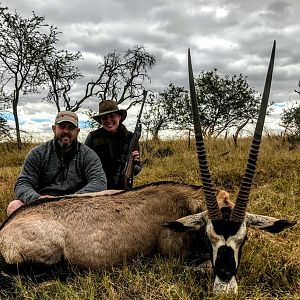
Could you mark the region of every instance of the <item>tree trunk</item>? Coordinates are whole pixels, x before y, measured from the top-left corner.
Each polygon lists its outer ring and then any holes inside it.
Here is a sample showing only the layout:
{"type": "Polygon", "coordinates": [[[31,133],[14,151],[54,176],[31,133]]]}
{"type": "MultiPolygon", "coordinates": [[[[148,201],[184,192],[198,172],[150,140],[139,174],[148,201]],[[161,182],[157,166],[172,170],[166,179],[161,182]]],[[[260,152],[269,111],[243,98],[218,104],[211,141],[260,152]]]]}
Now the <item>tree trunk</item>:
{"type": "Polygon", "coordinates": [[[160,130],[155,130],[153,131],[152,132],[152,139],[156,141],[160,140],[159,139],[158,135],[159,131],[160,130]]]}
{"type": "Polygon", "coordinates": [[[245,122],[238,127],[237,128],[237,129],[234,135],[233,134],[233,138],[235,146],[238,146],[237,140],[238,138],[238,136],[241,130],[248,124],[249,120],[248,118],[245,122]]]}
{"type": "Polygon", "coordinates": [[[18,117],[17,104],[18,104],[19,94],[17,91],[14,91],[13,108],[13,112],[15,123],[16,132],[17,142],[18,149],[21,149],[22,147],[22,143],[20,133],[20,129],[18,117]]]}

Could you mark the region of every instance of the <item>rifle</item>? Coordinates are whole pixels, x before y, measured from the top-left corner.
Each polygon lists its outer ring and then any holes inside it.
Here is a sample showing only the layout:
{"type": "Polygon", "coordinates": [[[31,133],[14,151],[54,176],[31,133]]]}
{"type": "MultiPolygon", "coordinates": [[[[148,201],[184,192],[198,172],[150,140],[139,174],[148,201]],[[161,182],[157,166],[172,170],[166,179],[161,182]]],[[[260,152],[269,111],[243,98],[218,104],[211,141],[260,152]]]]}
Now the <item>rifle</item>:
{"type": "Polygon", "coordinates": [[[124,185],[126,190],[131,189],[133,185],[133,180],[134,162],[132,158],[132,153],[133,151],[138,149],[138,143],[141,135],[142,125],[140,120],[147,95],[147,91],[145,89],[143,92],[143,98],[140,111],[138,116],[137,121],[134,132],[129,145],[126,160],[125,166],[123,171],[124,185]]]}

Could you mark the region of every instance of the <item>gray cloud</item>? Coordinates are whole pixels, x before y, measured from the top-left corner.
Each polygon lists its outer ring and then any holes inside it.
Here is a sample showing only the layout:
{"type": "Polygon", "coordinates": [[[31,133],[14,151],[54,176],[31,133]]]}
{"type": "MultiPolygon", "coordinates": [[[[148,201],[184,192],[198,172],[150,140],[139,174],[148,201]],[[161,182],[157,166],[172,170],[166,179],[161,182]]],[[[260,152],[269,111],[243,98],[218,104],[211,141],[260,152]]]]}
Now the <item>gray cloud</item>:
{"type": "MultiPolygon", "coordinates": [[[[151,90],[164,88],[171,82],[178,85],[187,87],[187,73],[186,58],[187,48],[191,48],[195,76],[203,70],[208,71],[217,68],[220,73],[229,75],[242,73],[254,89],[261,92],[264,82],[273,40],[277,40],[277,49],[271,96],[271,100],[278,102],[285,102],[290,99],[297,99],[298,95],[294,93],[300,77],[300,39],[300,24],[298,20],[300,13],[300,3],[293,1],[254,0],[250,1],[230,0],[184,0],[180,1],[166,0],[151,0],[147,1],[133,0],[72,0],[49,1],[27,0],[3,0],[1,5],[6,5],[12,10],[17,9],[21,15],[30,16],[33,9],[38,15],[44,15],[48,24],[57,26],[61,33],[59,47],[73,51],[81,51],[84,59],[77,64],[85,75],[84,79],[74,86],[73,97],[80,97],[84,91],[84,84],[97,76],[97,65],[104,55],[114,50],[123,51],[136,45],[144,45],[147,50],[156,57],[157,63],[150,72],[152,81],[148,84],[151,90]]],[[[91,99],[84,105],[97,109],[97,99],[91,99]]],[[[41,95],[30,97],[29,102],[38,103],[41,95]]]]}

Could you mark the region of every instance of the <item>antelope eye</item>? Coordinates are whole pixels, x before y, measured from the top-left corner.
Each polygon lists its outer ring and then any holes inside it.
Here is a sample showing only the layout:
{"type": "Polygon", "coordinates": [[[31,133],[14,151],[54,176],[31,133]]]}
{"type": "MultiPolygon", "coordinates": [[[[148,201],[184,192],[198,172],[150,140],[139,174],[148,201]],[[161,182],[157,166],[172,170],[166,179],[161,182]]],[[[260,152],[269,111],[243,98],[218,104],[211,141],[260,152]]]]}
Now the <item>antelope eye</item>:
{"type": "Polygon", "coordinates": [[[236,242],[237,245],[239,246],[243,243],[244,239],[237,239],[236,242]]]}
{"type": "Polygon", "coordinates": [[[219,241],[219,237],[212,228],[209,228],[209,230],[207,230],[207,235],[210,240],[213,244],[217,243],[219,241]]]}
{"type": "Polygon", "coordinates": [[[235,241],[236,245],[240,246],[244,241],[247,237],[247,235],[239,234],[237,236],[236,234],[235,241]]]}

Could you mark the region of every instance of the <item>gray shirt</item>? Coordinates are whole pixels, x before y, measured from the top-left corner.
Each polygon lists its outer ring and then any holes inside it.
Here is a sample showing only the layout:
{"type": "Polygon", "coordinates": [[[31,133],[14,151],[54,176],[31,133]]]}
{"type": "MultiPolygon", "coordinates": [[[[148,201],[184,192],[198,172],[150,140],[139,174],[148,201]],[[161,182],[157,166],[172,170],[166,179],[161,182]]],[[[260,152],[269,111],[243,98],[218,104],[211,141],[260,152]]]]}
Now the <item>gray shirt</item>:
{"type": "Polygon", "coordinates": [[[107,189],[107,184],[106,177],[100,160],[96,153],[88,147],[78,142],[77,151],[66,161],[63,160],[56,150],[54,140],[51,140],[32,149],[25,159],[24,164],[16,182],[14,190],[18,199],[24,202],[30,202],[37,199],[42,195],[51,195],[55,196],[76,193],[98,192],[107,189]]]}

